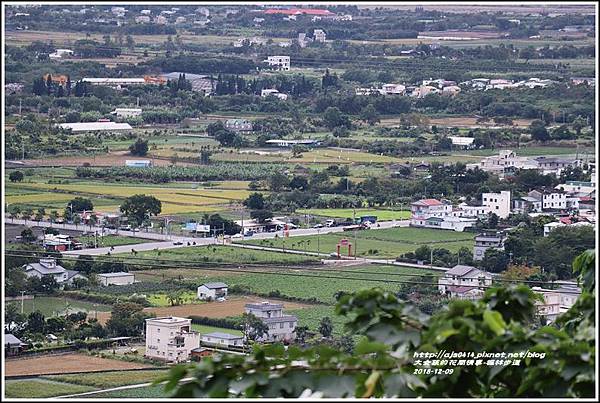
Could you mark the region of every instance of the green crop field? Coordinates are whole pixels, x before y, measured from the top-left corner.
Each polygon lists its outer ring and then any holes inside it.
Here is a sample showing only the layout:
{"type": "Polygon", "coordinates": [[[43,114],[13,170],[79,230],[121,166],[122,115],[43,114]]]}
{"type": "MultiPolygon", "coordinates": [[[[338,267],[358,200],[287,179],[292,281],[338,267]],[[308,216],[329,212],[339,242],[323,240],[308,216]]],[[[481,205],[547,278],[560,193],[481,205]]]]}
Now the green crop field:
{"type": "Polygon", "coordinates": [[[362,216],[376,216],[378,220],[388,221],[391,220],[402,220],[410,218],[410,211],[406,211],[366,209],[300,209],[296,212],[303,214],[307,214],[325,217],[342,218],[350,219],[354,217],[359,218],[362,216]]]}
{"type": "Polygon", "coordinates": [[[8,398],[45,398],[86,392],[94,390],[93,387],[60,382],[44,380],[45,379],[30,379],[26,380],[5,380],[5,396],[8,398]]]}
{"type": "MultiPolygon", "coordinates": [[[[154,242],[153,240],[123,236],[113,235],[107,235],[102,237],[97,237],[98,247],[106,247],[124,245],[131,245],[149,242],[154,242]]],[[[81,242],[87,245],[94,245],[96,240],[94,236],[80,236],[76,238],[81,242]]]]}
{"type": "MultiPolygon", "coordinates": [[[[400,283],[389,282],[390,280],[405,281],[409,280],[412,275],[424,275],[432,272],[426,269],[404,267],[400,266],[384,266],[370,265],[368,266],[340,268],[340,271],[330,272],[321,271],[317,268],[306,270],[282,270],[278,272],[292,274],[292,276],[270,273],[238,273],[226,278],[229,286],[236,285],[245,287],[252,292],[259,293],[266,293],[277,291],[286,296],[306,298],[315,298],[320,301],[330,304],[335,302],[334,295],[337,291],[344,291],[351,292],[366,288],[379,287],[392,291],[398,290],[400,283]],[[367,272],[369,273],[356,273],[356,271],[367,272]]],[[[207,281],[223,280],[223,275],[209,277],[207,281]]]]}
{"type": "Polygon", "coordinates": [[[159,262],[162,260],[174,260],[187,263],[234,263],[245,264],[249,263],[282,264],[291,264],[314,263],[319,261],[316,257],[257,250],[248,249],[244,249],[236,247],[217,245],[188,247],[159,251],[150,251],[138,252],[137,257],[142,258],[151,259],[159,262]]]}
{"type": "MultiPolygon", "coordinates": [[[[356,238],[354,231],[321,235],[301,236],[295,237],[257,240],[251,239],[239,242],[261,246],[279,248],[283,250],[287,249],[326,253],[336,253],[336,245],[343,239],[347,239],[352,245],[352,249],[358,251],[356,256],[395,258],[405,253],[414,251],[419,245],[432,245],[437,248],[444,248],[456,253],[461,247],[472,248],[474,243],[474,235],[470,233],[418,228],[402,227],[403,228],[375,229],[356,231],[356,238]]],[[[345,256],[348,250],[346,247],[342,247],[341,251],[345,256]]]]}
{"type": "Polygon", "coordinates": [[[205,334],[209,333],[218,332],[240,336],[242,335],[242,332],[238,330],[223,328],[211,326],[195,324],[192,324],[192,329],[201,333],[201,334],[205,334]]]}
{"type": "MultiPolygon", "coordinates": [[[[155,307],[162,307],[171,306],[167,294],[163,293],[157,293],[153,294],[147,295],[147,300],[155,307]]],[[[181,301],[184,304],[199,304],[204,302],[198,300],[196,293],[190,291],[182,292],[181,301]]]]}
{"type": "Polygon", "coordinates": [[[163,385],[154,385],[156,386],[143,387],[132,389],[119,390],[106,392],[100,392],[96,394],[91,394],[84,397],[94,399],[117,398],[140,398],[138,399],[147,398],[164,398],[169,397],[169,393],[165,392],[163,385]]]}
{"type": "Polygon", "coordinates": [[[65,375],[55,375],[45,377],[48,379],[79,385],[88,386],[101,389],[141,383],[151,382],[164,375],[169,371],[165,370],[137,370],[135,371],[119,371],[89,374],[65,375]]]}
{"type": "MultiPolygon", "coordinates": [[[[112,307],[107,305],[100,304],[96,304],[84,301],[66,298],[54,297],[35,297],[33,300],[23,300],[23,310],[25,314],[31,313],[35,310],[40,310],[46,317],[64,314],[67,308],[69,313],[81,311],[90,312],[96,311],[101,312],[106,312],[111,311],[112,307]]],[[[16,304],[19,309],[21,308],[21,301],[18,300],[10,302],[16,304]]]]}
{"type": "Polygon", "coordinates": [[[331,304],[335,302],[334,295],[337,291],[356,291],[364,288],[379,287],[392,291],[396,291],[400,285],[397,281],[407,281],[413,276],[440,273],[423,268],[417,268],[397,266],[367,265],[365,266],[336,268],[332,271],[322,271],[332,269],[326,266],[315,266],[304,269],[300,268],[287,269],[283,268],[245,269],[253,271],[221,271],[217,268],[201,269],[156,269],[136,271],[136,278],[142,281],[159,282],[172,278],[179,278],[196,283],[215,281],[225,281],[230,287],[236,285],[244,288],[253,293],[267,294],[277,290],[281,295],[290,297],[313,298],[325,303],[331,304]]]}

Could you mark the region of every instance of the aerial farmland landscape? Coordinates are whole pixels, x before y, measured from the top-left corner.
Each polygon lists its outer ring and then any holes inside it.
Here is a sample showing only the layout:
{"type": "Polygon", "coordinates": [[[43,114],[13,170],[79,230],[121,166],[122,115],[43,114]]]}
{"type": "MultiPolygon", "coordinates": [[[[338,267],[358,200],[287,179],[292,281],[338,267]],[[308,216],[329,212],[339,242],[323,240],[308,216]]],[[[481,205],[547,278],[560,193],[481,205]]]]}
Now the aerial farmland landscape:
{"type": "Polygon", "coordinates": [[[39,3],[3,1],[3,370],[2,395],[5,400],[85,399],[230,398],[526,399],[539,398],[593,400],[597,397],[595,316],[597,173],[597,4],[593,2],[530,2],[485,4],[472,2],[291,3],[287,2],[68,2],[39,3]]]}

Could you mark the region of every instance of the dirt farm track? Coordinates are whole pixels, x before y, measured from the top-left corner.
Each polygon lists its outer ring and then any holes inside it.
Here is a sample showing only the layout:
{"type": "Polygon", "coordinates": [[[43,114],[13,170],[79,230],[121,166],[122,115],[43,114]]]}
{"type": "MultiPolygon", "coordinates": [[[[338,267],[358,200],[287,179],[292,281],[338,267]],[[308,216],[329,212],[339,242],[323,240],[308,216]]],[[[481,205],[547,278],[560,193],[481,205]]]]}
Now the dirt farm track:
{"type": "Polygon", "coordinates": [[[138,369],[151,367],[150,365],[95,357],[76,353],[68,354],[42,356],[30,358],[11,359],[5,361],[5,376],[41,375],[62,374],[76,372],[93,372],[111,370],[138,369]]]}

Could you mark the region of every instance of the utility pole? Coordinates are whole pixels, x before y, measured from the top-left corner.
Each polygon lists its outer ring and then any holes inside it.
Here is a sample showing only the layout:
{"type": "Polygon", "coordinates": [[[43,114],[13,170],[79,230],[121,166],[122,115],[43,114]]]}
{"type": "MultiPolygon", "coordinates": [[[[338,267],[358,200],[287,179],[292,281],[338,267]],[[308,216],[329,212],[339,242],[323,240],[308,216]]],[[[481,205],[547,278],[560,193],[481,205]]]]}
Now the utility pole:
{"type": "Polygon", "coordinates": [[[224,223],[222,225],[222,245],[225,245],[225,234],[224,232],[225,228],[224,223]]]}
{"type": "Polygon", "coordinates": [[[22,101],[23,100],[19,99],[19,116],[21,116],[22,110],[22,101]]]}
{"type": "Polygon", "coordinates": [[[320,229],[321,228],[317,229],[317,256],[321,255],[320,254],[320,236],[319,238],[320,233],[320,229]]]}
{"type": "Polygon", "coordinates": [[[21,314],[25,313],[24,312],[24,297],[25,291],[21,291],[21,314]]]}
{"type": "MultiPolygon", "coordinates": [[[[357,230],[355,227],[354,234],[354,259],[358,258],[357,257],[357,230]]],[[[356,224],[356,211],[354,207],[353,212],[353,219],[355,226],[356,224]]]]}
{"type": "Polygon", "coordinates": [[[430,245],[430,267],[433,268],[433,249],[430,245]]]}

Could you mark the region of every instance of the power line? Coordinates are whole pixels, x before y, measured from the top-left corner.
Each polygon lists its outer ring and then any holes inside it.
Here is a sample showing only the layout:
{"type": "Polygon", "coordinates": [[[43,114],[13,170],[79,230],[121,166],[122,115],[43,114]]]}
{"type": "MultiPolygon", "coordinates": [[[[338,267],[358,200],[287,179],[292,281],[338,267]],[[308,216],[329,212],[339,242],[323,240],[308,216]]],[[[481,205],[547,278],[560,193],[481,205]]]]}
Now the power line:
{"type": "MultiPolygon", "coordinates": [[[[416,281],[385,279],[363,278],[323,275],[288,273],[279,271],[251,270],[240,268],[244,266],[256,267],[254,266],[265,267],[265,264],[250,264],[241,266],[232,263],[210,262],[190,262],[178,260],[128,257],[120,257],[112,256],[107,258],[106,256],[98,256],[110,263],[123,263],[130,266],[179,269],[196,269],[204,271],[244,273],[261,274],[269,274],[300,277],[311,277],[335,279],[381,282],[437,286],[439,284],[420,281],[416,281]],[[199,268],[197,267],[203,264],[219,264],[237,266],[237,268],[209,268],[205,267],[199,268]],[[143,263],[148,260],[156,263],[143,263]],[[131,259],[137,260],[135,262],[127,262],[131,259]],[[175,262],[179,264],[169,264],[169,262],[175,262]],[[125,260],[125,262],[118,260],[119,259],[125,260]]],[[[350,274],[382,275],[386,276],[391,275],[402,277],[413,277],[426,276],[430,273],[419,274],[395,273],[375,273],[367,271],[325,269],[282,265],[267,267],[272,269],[279,268],[288,270],[292,270],[308,272],[328,272],[350,274]]],[[[493,281],[503,283],[532,284],[542,284],[557,285],[556,281],[540,281],[520,280],[498,279],[494,278],[493,281]]],[[[9,252],[4,255],[8,256],[29,258],[40,257],[32,255],[13,253],[9,252]]],[[[70,261],[77,261],[79,257],[67,257],[63,256],[58,259],[70,261]]],[[[481,288],[493,288],[493,286],[474,286],[481,288]]],[[[386,266],[383,262],[381,265],[386,266]]]]}

